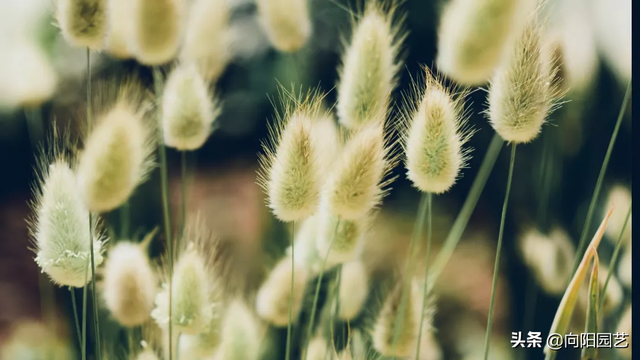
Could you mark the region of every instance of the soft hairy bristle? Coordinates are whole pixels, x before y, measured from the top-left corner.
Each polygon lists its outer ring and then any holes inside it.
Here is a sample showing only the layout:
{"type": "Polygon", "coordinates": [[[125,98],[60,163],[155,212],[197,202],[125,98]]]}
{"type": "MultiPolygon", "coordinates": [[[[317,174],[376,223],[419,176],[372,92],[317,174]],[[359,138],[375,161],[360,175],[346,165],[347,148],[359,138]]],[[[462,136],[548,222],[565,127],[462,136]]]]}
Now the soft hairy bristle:
{"type": "Polygon", "coordinates": [[[142,63],[146,65],[160,65],[169,62],[176,56],[182,35],[183,19],[185,8],[185,0],[132,0],[133,27],[132,48],[137,59],[142,63]]]}
{"type": "Polygon", "coordinates": [[[96,212],[107,212],[120,206],[131,196],[137,186],[145,180],[153,163],[153,142],[152,131],[140,105],[135,99],[136,92],[124,86],[122,90],[119,100],[110,108],[98,117],[97,122],[85,143],[85,147],[81,155],[78,169],[79,189],[89,209],[96,212]]]}
{"type": "Polygon", "coordinates": [[[96,50],[101,49],[103,41],[107,31],[107,16],[106,14],[107,0],[58,0],[56,11],[57,22],[66,41],[73,46],[82,47],[87,47],[96,50]]]}
{"type": "Polygon", "coordinates": [[[222,73],[231,57],[229,25],[231,16],[229,0],[195,0],[190,9],[186,30],[184,42],[181,49],[180,56],[181,61],[196,63],[201,74],[207,81],[215,82],[222,73]]]}
{"type": "MultiPolygon", "coordinates": [[[[374,326],[372,335],[374,348],[384,356],[405,357],[411,356],[415,350],[417,344],[420,321],[422,314],[422,291],[418,283],[411,282],[406,290],[405,301],[405,308],[402,325],[397,332],[397,337],[394,345],[394,339],[396,336],[396,328],[401,325],[399,317],[402,299],[402,290],[404,282],[402,280],[387,297],[384,303],[381,311],[377,318],[374,326]]],[[[433,298],[430,298],[425,306],[427,306],[427,310],[424,315],[423,332],[431,331],[432,327],[431,320],[435,310],[433,302],[433,298]]]]}
{"type": "Polygon", "coordinates": [[[369,293],[368,273],[362,261],[355,260],[342,265],[339,292],[339,308],[338,317],[343,320],[348,321],[353,319],[360,313],[369,293]]]}
{"type": "Polygon", "coordinates": [[[103,295],[107,308],[118,322],[125,327],[133,327],[141,325],[148,319],[153,308],[157,287],[157,278],[151,266],[147,253],[146,245],[123,241],[117,244],[109,251],[104,270],[104,282],[103,295]]]}
{"type": "Polygon", "coordinates": [[[90,233],[90,220],[89,213],[79,193],[76,176],[67,162],[61,157],[54,158],[51,163],[45,155],[42,160],[39,173],[40,182],[35,191],[35,200],[32,207],[34,212],[33,217],[30,221],[30,231],[33,237],[37,254],[35,261],[53,282],[61,286],[78,287],[83,287],[91,280],[90,267],[90,241],[93,240],[93,251],[95,266],[101,265],[103,258],[102,253],[103,241],[96,231],[96,223],[93,224],[94,233],[90,233]]]}
{"type": "MultiPolygon", "coordinates": [[[[210,323],[213,316],[212,303],[210,297],[211,291],[206,261],[193,244],[189,245],[184,253],[180,255],[174,270],[172,280],[171,303],[172,311],[171,318],[174,331],[192,335],[202,333],[210,323]]],[[[167,327],[169,319],[169,291],[168,284],[164,284],[163,289],[156,297],[155,302],[156,306],[151,315],[161,327],[167,327]]]]}
{"type": "Polygon", "coordinates": [[[530,19],[525,28],[516,41],[511,51],[505,61],[496,71],[491,81],[488,99],[489,105],[488,114],[491,125],[500,136],[508,142],[517,143],[526,143],[535,139],[539,134],[547,116],[558,106],[558,100],[561,95],[557,85],[553,80],[558,68],[550,47],[543,46],[543,28],[535,17],[530,19]]]}
{"type": "MultiPolygon", "coordinates": [[[[290,256],[286,256],[279,261],[259,289],[256,300],[256,308],[257,312],[260,317],[276,326],[286,326],[289,322],[289,303],[291,291],[292,273],[292,266],[290,256]]],[[[293,277],[293,299],[291,311],[291,321],[295,322],[301,309],[307,283],[308,279],[308,273],[305,266],[294,264],[295,274],[293,277]]]]}
{"type": "Polygon", "coordinates": [[[361,218],[353,219],[341,219],[333,213],[331,208],[327,202],[323,201],[318,215],[318,225],[316,237],[316,244],[317,250],[321,259],[325,259],[329,251],[328,261],[332,264],[339,263],[343,263],[354,259],[362,244],[362,241],[368,229],[368,225],[366,215],[361,218]]]}
{"type": "Polygon", "coordinates": [[[314,134],[313,120],[317,118],[323,95],[311,90],[304,99],[297,99],[291,94],[283,94],[283,102],[286,109],[284,116],[279,116],[275,128],[270,128],[269,142],[263,145],[264,153],[260,155],[261,168],[257,180],[267,193],[269,206],[277,218],[283,221],[296,221],[305,219],[314,214],[319,204],[321,181],[321,156],[319,150],[319,140],[314,134]]]}
{"type": "Polygon", "coordinates": [[[400,64],[398,57],[400,47],[405,35],[399,36],[400,30],[393,20],[394,13],[392,7],[383,6],[381,1],[373,0],[368,2],[364,15],[355,23],[351,39],[342,56],[342,63],[338,88],[337,112],[341,124],[348,128],[353,129],[368,123],[383,121],[387,113],[390,96],[396,84],[397,75],[400,64]]]}
{"type": "Polygon", "coordinates": [[[254,315],[243,301],[239,300],[234,300],[229,305],[225,313],[225,317],[223,321],[222,336],[221,344],[215,360],[239,359],[248,360],[257,360],[259,355],[262,332],[261,327],[254,315]]]}
{"type": "Polygon", "coordinates": [[[535,0],[452,0],[447,5],[441,17],[438,32],[438,50],[436,62],[439,70],[443,72],[458,82],[465,85],[480,85],[487,82],[502,59],[507,49],[512,45],[514,34],[519,33],[524,22],[535,4],[535,0]]]}
{"type": "Polygon", "coordinates": [[[380,203],[384,193],[383,188],[384,184],[383,179],[388,170],[390,163],[387,158],[387,151],[382,124],[373,124],[362,128],[349,139],[322,192],[326,198],[333,213],[341,219],[356,220],[360,219],[380,203]]]}
{"type": "Polygon", "coordinates": [[[107,20],[109,29],[105,43],[105,50],[111,55],[120,59],[127,59],[133,57],[132,51],[130,45],[133,34],[132,0],[107,0],[107,20]]]}
{"type": "Polygon", "coordinates": [[[163,93],[162,102],[162,121],[164,141],[167,146],[182,150],[196,150],[204,144],[212,130],[212,124],[220,113],[219,101],[213,100],[207,84],[194,64],[184,63],[173,69],[167,80],[163,93]]]}
{"type": "Polygon", "coordinates": [[[564,293],[571,278],[572,265],[575,254],[575,249],[569,236],[565,231],[560,228],[554,228],[547,236],[534,229],[528,230],[520,239],[519,245],[520,251],[525,263],[530,269],[543,290],[553,295],[560,295],[564,293]]]}
{"type": "Polygon", "coordinates": [[[469,139],[469,133],[463,129],[466,120],[462,108],[463,97],[454,100],[449,91],[433,76],[428,68],[424,67],[425,76],[424,87],[415,82],[413,86],[413,94],[409,95],[406,102],[404,119],[403,144],[406,155],[405,165],[407,170],[407,175],[415,187],[424,192],[439,194],[448,191],[455,183],[461,169],[465,163],[467,151],[463,150],[462,145],[469,139]]]}
{"type": "Polygon", "coordinates": [[[321,173],[325,174],[330,172],[339,157],[342,147],[341,139],[338,126],[332,115],[324,114],[325,115],[315,119],[312,123],[313,128],[312,132],[317,141],[319,148],[319,160],[321,164],[321,173]]]}
{"type": "Polygon", "coordinates": [[[257,4],[260,20],[270,42],[277,50],[285,52],[295,52],[304,46],[311,35],[312,29],[312,25],[310,15],[308,8],[308,0],[257,0],[257,4]]]}

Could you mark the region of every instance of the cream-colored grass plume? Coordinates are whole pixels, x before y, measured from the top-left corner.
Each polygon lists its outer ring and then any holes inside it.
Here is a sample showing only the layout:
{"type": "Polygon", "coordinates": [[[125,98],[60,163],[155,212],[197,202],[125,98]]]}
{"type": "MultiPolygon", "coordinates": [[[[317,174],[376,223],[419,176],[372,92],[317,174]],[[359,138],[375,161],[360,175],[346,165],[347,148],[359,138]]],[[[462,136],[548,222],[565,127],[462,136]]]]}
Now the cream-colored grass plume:
{"type": "Polygon", "coordinates": [[[464,94],[455,99],[452,95],[432,73],[425,65],[424,69],[424,83],[413,83],[413,93],[407,97],[403,125],[403,144],[406,155],[405,165],[408,177],[416,188],[423,192],[438,194],[448,191],[454,184],[459,175],[460,169],[464,167],[468,151],[463,150],[462,146],[470,137],[470,133],[463,128],[466,122],[463,108],[464,94]]]}
{"type": "Polygon", "coordinates": [[[547,116],[560,105],[558,101],[562,94],[554,80],[558,67],[552,48],[544,43],[544,29],[542,24],[537,18],[532,16],[528,21],[525,28],[517,39],[502,65],[496,71],[491,80],[488,99],[489,107],[488,112],[490,123],[495,130],[504,140],[514,143],[527,143],[535,139],[539,134],[547,116]]]}
{"type": "Polygon", "coordinates": [[[73,46],[90,48],[94,50],[101,50],[104,39],[108,30],[107,21],[107,0],[57,0],[56,5],[56,14],[57,22],[66,41],[73,46]]]}
{"type": "MultiPolygon", "coordinates": [[[[174,263],[171,293],[171,317],[173,334],[199,335],[215,327],[214,321],[219,317],[216,308],[221,300],[218,274],[212,262],[215,256],[217,242],[213,234],[207,227],[202,217],[198,216],[188,220],[184,235],[180,242],[183,247],[174,263]]],[[[164,282],[162,291],[157,294],[155,301],[155,307],[150,315],[163,328],[167,328],[169,317],[169,291],[168,282],[164,282]]]]}
{"type": "Polygon", "coordinates": [[[632,255],[631,246],[630,244],[623,248],[619,259],[618,268],[618,277],[621,283],[626,287],[630,289],[632,282],[632,255]]]}
{"type": "Polygon", "coordinates": [[[162,65],[172,60],[176,57],[182,36],[186,6],[185,0],[132,0],[132,5],[133,28],[131,42],[131,47],[138,61],[146,65],[162,65]]]}
{"type": "Polygon", "coordinates": [[[385,192],[385,187],[391,182],[382,180],[396,161],[394,156],[390,156],[385,138],[382,123],[368,125],[362,128],[350,137],[327,180],[323,189],[323,195],[326,199],[332,212],[341,219],[352,220],[359,220],[380,203],[385,192]]]}
{"type": "MultiPolygon", "coordinates": [[[[372,332],[373,346],[379,353],[385,356],[404,357],[412,356],[419,340],[418,336],[423,303],[421,285],[413,280],[406,291],[404,317],[401,325],[400,312],[404,282],[400,281],[391,292],[387,296],[373,328],[372,332]],[[397,332],[397,337],[394,345],[394,338],[397,332]],[[395,330],[399,327],[398,331],[395,330]]],[[[430,294],[426,296],[430,296],[426,304],[425,319],[423,326],[423,333],[432,331],[432,320],[435,310],[433,298],[430,294]]]]}
{"type": "Polygon", "coordinates": [[[575,249],[569,235],[562,228],[554,227],[548,235],[545,235],[533,228],[528,230],[520,237],[519,248],[524,261],[532,272],[536,280],[544,291],[550,294],[557,295],[562,295],[565,291],[568,284],[571,278],[572,266],[575,255],[575,249]]]}
{"type": "Polygon", "coordinates": [[[140,243],[125,241],[118,242],[113,248],[109,250],[104,270],[104,286],[102,290],[106,306],[117,322],[126,327],[133,327],[141,325],[149,318],[154,305],[154,301],[158,285],[158,280],[148,256],[148,245],[155,233],[155,229],[140,243]]]}
{"type": "Polygon", "coordinates": [[[145,109],[140,90],[135,84],[129,83],[120,87],[117,101],[102,112],[98,112],[97,122],[86,140],[84,148],[80,156],[78,171],[79,190],[90,210],[96,212],[107,212],[120,206],[132,195],[136,187],[147,178],[153,163],[154,140],[151,125],[145,115],[145,109]]]}
{"type": "Polygon", "coordinates": [[[215,360],[225,360],[229,359],[240,360],[257,360],[259,356],[260,346],[263,334],[263,330],[261,325],[244,302],[240,300],[234,300],[229,305],[225,312],[223,322],[221,343],[215,360]]]}
{"type": "Polygon", "coordinates": [[[180,51],[180,60],[197,64],[200,72],[207,81],[215,82],[225,69],[231,56],[229,24],[231,15],[231,6],[228,0],[195,0],[189,11],[188,21],[186,26],[184,42],[180,51]]]}
{"type": "Polygon", "coordinates": [[[343,264],[341,271],[340,284],[338,297],[339,297],[338,317],[343,320],[348,321],[352,320],[360,313],[369,293],[369,278],[367,270],[362,261],[357,260],[343,264]]]}
{"type": "Polygon", "coordinates": [[[109,28],[104,47],[106,52],[112,56],[119,59],[127,59],[133,57],[133,55],[130,44],[133,34],[133,28],[134,24],[133,13],[132,0],[107,0],[107,20],[109,28]]]}
{"type": "Polygon", "coordinates": [[[56,72],[50,60],[40,46],[32,40],[17,37],[5,42],[3,48],[3,55],[0,59],[0,96],[0,108],[9,107],[38,107],[51,98],[56,90],[58,79],[56,72]]]}
{"type": "MultiPolygon", "coordinates": [[[[628,211],[631,204],[631,193],[628,187],[620,184],[615,184],[608,192],[606,204],[614,204],[615,208],[613,213],[610,218],[605,233],[606,237],[615,244],[623,230],[623,227],[626,220],[628,211]]],[[[631,240],[631,228],[632,222],[630,217],[622,236],[622,244],[628,244],[631,240]]]]}
{"type": "Polygon", "coordinates": [[[333,357],[327,355],[331,353],[332,349],[328,346],[327,341],[324,337],[320,335],[315,335],[309,342],[306,349],[306,356],[302,358],[309,360],[324,360],[328,358],[330,359],[333,357]]]}
{"type": "Polygon", "coordinates": [[[38,184],[34,190],[35,200],[32,204],[33,213],[29,225],[37,256],[35,260],[44,273],[48,275],[54,283],[61,286],[78,287],[83,287],[91,280],[90,265],[90,241],[93,240],[93,248],[94,262],[97,267],[102,263],[103,239],[99,232],[95,230],[98,224],[94,221],[92,228],[95,232],[90,234],[90,217],[78,190],[77,178],[69,162],[60,151],[55,150],[51,153],[45,154],[40,159],[38,175],[38,184]]]}
{"type": "Polygon", "coordinates": [[[295,52],[304,46],[310,37],[312,32],[312,23],[308,7],[308,0],[257,0],[256,2],[258,9],[259,18],[270,42],[277,50],[285,52],[295,52]]]}
{"type": "MultiPolygon", "coordinates": [[[[271,271],[267,278],[261,286],[256,297],[256,308],[258,316],[276,326],[287,326],[289,322],[289,300],[291,295],[292,271],[292,266],[290,256],[284,256],[271,271]]],[[[295,322],[300,312],[308,280],[308,272],[305,266],[294,263],[295,276],[293,278],[293,295],[291,313],[291,321],[295,322]]]]}
{"type": "Polygon", "coordinates": [[[319,204],[322,173],[322,165],[320,151],[319,139],[315,136],[313,122],[319,115],[323,97],[317,90],[311,90],[303,98],[282,90],[280,94],[285,109],[283,115],[278,115],[276,125],[269,127],[269,139],[263,146],[264,152],[259,157],[261,168],[258,174],[258,182],[267,193],[269,207],[277,218],[283,221],[294,221],[303,220],[314,214],[319,204]]]}
{"type": "Polygon", "coordinates": [[[341,219],[333,213],[333,212],[327,201],[322,201],[318,216],[318,225],[316,237],[316,247],[320,257],[324,260],[330,250],[329,256],[327,261],[332,264],[337,263],[343,263],[354,259],[361,247],[369,225],[367,214],[358,219],[341,219]]]}
{"type": "Polygon", "coordinates": [[[319,154],[321,166],[321,173],[325,174],[330,172],[337,160],[342,149],[342,140],[339,128],[332,114],[326,113],[314,120],[312,124],[314,137],[318,139],[319,149],[319,154]]]}
{"type": "Polygon", "coordinates": [[[208,88],[208,84],[202,77],[195,64],[189,63],[182,63],[172,70],[168,78],[163,92],[162,103],[162,120],[164,143],[168,146],[182,151],[189,150],[195,150],[201,147],[206,141],[213,129],[213,123],[220,113],[219,101],[212,98],[208,88]]]}
{"type": "Polygon", "coordinates": [[[342,61],[338,91],[337,113],[341,124],[349,129],[353,129],[369,123],[383,121],[387,113],[390,96],[395,87],[398,71],[400,67],[399,50],[406,34],[402,33],[399,25],[400,21],[394,21],[395,11],[395,3],[391,0],[387,6],[380,0],[370,0],[367,4],[363,15],[354,23],[352,36],[342,55],[342,61]]]}
{"type": "Polygon", "coordinates": [[[436,61],[438,69],[458,82],[465,85],[480,85],[488,81],[508,50],[513,44],[513,39],[521,30],[526,18],[535,7],[535,0],[452,0],[446,6],[441,16],[438,30],[437,57],[436,61]]]}

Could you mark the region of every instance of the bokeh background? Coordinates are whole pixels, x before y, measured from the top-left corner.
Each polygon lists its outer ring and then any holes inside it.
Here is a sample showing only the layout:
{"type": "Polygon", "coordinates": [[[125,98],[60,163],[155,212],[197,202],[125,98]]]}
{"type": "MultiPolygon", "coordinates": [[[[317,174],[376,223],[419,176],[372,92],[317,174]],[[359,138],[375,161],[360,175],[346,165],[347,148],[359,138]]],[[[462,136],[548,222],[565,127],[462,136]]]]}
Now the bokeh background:
{"type": "MultiPolygon", "coordinates": [[[[542,358],[540,349],[510,353],[511,331],[548,331],[560,298],[546,295],[539,289],[517,251],[518,236],[530,225],[546,232],[554,226],[563,227],[577,244],[595,184],[631,74],[631,0],[549,0],[549,31],[556,39],[563,62],[561,74],[569,102],[551,116],[540,137],[530,144],[519,146],[505,234],[492,352],[493,359],[542,358]]],[[[69,322],[69,291],[50,287],[34,263],[26,226],[38,146],[54,124],[75,129],[86,100],[86,50],[70,48],[54,25],[53,4],[48,0],[0,0],[0,170],[0,312],[0,349],[18,340],[40,346],[55,333],[63,342],[75,344],[69,322]],[[55,84],[55,92],[42,103],[24,104],[29,93],[55,84]]],[[[253,0],[233,0],[233,59],[214,88],[224,104],[216,129],[202,149],[188,155],[188,210],[205,212],[207,221],[229,248],[253,260],[274,240],[270,235],[277,225],[266,209],[261,189],[256,185],[257,155],[267,134],[267,123],[273,120],[278,84],[316,86],[328,92],[327,105],[334,103],[342,39],[350,33],[350,9],[358,9],[357,2],[341,0],[310,0],[314,27],[313,39],[296,55],[277,53],[269,44],[257,21],[253,0]]],[[[495,166],[457,250],[436,285],[439,301],[435,324],[443,359],[480,359],[488,310],[497,233],[508,168],[508,152],[505,147],[495,166]]],[[[445,0],[404,0],[398,9],[407,16],[402,27],[408,32],[396,100],[418,74],[421,64],[435,67],[438,22],[445,0]]],[[[448,193],[434,198],[434,256],[466,197],[494,131],[482,114],[487,93],[480,88],[469,96],[470,124],[477,130],[469,144],[473,155],[456,186],[448,193]]],[[[399,252],[410,237],[419,197],[399,166],[393,172],[399,176],[384,203],[371,236],[381,239],[399,252]]],[[[106,223],[116,237],[138,237],[162,222],[158,171],[138,189],[128,208],[107,214],[106,223]]],[[[612,155],[593,223],[594,231],[605,210],[608,189],[617,184],[631,187],[631,118],[629,105],[612,155]]],[[[93,53],[92,68],[95,83],[132,74],[150,86],[150,71],[133,60],[116,59],[102,53],[93,53]]],[[[171,199],[176,215],[180,198],[180,154],[169,149],[171,199]]],[[[605,241],[601,247],[602,259],[609,259],[614,241],[605,241]]],[[[246,287],[252,287],[252,269],[245,269],[246,287]]],[[[155,241],[156,252],[161,251],[163,241],[155,241]]],[[[627,209],[616,209],[624,217],[627,209]]]]}

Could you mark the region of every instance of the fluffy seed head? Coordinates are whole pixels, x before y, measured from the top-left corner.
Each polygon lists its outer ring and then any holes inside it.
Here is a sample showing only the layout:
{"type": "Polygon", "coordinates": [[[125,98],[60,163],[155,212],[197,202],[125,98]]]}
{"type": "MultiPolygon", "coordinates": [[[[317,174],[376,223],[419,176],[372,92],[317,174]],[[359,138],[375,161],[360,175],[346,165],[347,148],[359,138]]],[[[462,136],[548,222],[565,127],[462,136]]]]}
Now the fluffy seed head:
{"type": "Polygon", "coordinates": [[[229,305],[226,311],[222,329],[222,341],[216,359],[221,360],[229,359],[258,360],[262,332],[260,325],[245,303],[239,300],[234,300],[229,305]]]}
{"type": "Polygon", "coordinates": [[[366,216],[358,219],[341,219],[336,216],[326,202],[322,202],[321,209],[318,215],[318,225],[316,239],[316,247],[320,258],[324,260],[330,250],[329,257],[327,261],[333,264],[346,262],[354,259],[361,245],[368,226],[366,220],[366,216]]]}
{"type": "Polygon", "coordinates": [[[495,69],[499,64],[508,48],[512,45],[513,35],[521,31],[521,27],[535,2],[531,0],[453,0],[448,3],[441,17],[438,32],[438,52],[436,61],[439,69],[458,82],[465,85],[479,85],[488,81],[495,69]]]}
{"type": "MultiPolygon", "coordinates": [[[[422,297],[423,293],[419,285],[415,282],[411,282],[406,290],[405,307],[402,326],[397,332],[397,339],[394,346],[395,329],[400,325],[400,321],[399,317],[402,299],[402,290],[404,282],[402,280],[387,297],[374,326],[372,335],[374,348],[384,356],[405,357],[411,356],[417,345],[420,320],[422,313],[422,297]]],[[[425,312],[425,320],[423,326],[423,331],[431,331],[431,321],[434,311],[433,297],[427,304],[428,308],[425,312]]]]}
{"type": "Polygon", "coordinates": [[[528,143],[537,137],[546,118],[558,105],[557,101],[561,94],[557,85],[553,80],[558,69],[551,47],[543,45],[543,28],[534,17],[527,24],[525,28],[516,41],[506,60],[496,71],[491,81],[488,99],[489,105],[488,114],[491,125],[500,136],[508,142],[519,143],[528,143]]]}
{"type": "Polygon", "coordinates": [[[223,72],[231,56],[229,43],[230,39],[229,27],[230,17],[230,6],[227,0],[196,0],[192,5],[189,13],[184,42],[181,49],[180,58],[183,62],[192,62],[197,64],[200,72],[207,81],[214,82],[223,72]]]}
{"type": "MultiPolygon", "coordinates": [[[[256,302],[256,308],[257,312],[260,317],[276,326],[287,326],[289,319],[289,301],[291,292],[292,270],[290,257],[286,256],[278,262],[258,291],[256,302]]],[[[308,278],[308,274],[305,266],[294,264],[295,272],[293,278],[293,301],[291,311],[291,317],[293,323],[300,312],[308,278]]]]}
{"type": "Polygon", "coordinates": [[[0,66],[3,70],[0,74],[0,108],[7,107],[37,107],[51,98],[55,91],[58,80],[57,75],[50,61],[40,46],[32,40],[17,38],[12,41],[4,41],[3,55],[0,59],[0,66]]]}
{"type": "Polygon", "coordinates": [[[183,23],[184,0],[132,0],[132,14],[133,18],[132,47],[138,61],[146,65],[160,65],[169,62],[176,56],[181,36],[183,23]]]}
{"type": "Polygon", "coordinates": [[[89,135],[80,158],[78,171],[79,189],[89,209],[96,212],[105,212],[115,209],[126,201],[130,197],[137,186],[146,179],[153,162],[153,141],[151,130],[139,103],[135,102],[135,93],[124,87],[119,100],[110,108],[98,117],[96,126],[89,135]]]}
{"type": "MultiPolygon", "coordinates": [[[[211,291],[207,268],[205,260],[191,242],[186,250],[180,257],[174,269],[172,280],[172,318],[173,328],[183,333],[192,335],[201,333],[210,324],[213,315],[210,297],[211,291]]],[[[169,293],[168,284],[164,284],[162,291],[156,296],[155,302],[156,306],[151,315],[160,326],[167,326],[169,319],[169,293]]]]}
{"type": "Polygon", "coordinates": [[[618,277],[621,283],[626,287],[630,289],[632,282],[631,277],[632,279],[632,269],[631,271],[632,263],[632,258],[631,245],[627,245],[622,251],[618,266],[618,277]]]}
{"type": "Polygon", "coordinates": [[[380,124],[365,126],[354,134],[348,141],[323,190],[332,212],[341,219],[357,220],[363,217],[372,209],[379,204],[384,194],[383,188],[386,184],[383,180],[392,162],[387,159],[387,152],[383,130],[380,124]]]}
{"type": "Polygon", "coordinates": [[[393,24],[393,9],[388,9],[377,0],[368,2],[364,15],[354,25],[352,37],[343,54],[338,91],[337,113],[341,124],[350,129],[356,128],[368,123],[382,121],[386,116],[390,95],[394,88],[399,67],[398,52],[404,38],[399,35],[399,28],[393,24]]]}
{"type": "Polygon", "coordinates": [[[57,22],[66,41],[73,46],[80,47],[88,47],[95,50],[99,50],[102,46],[103,40],[107,31],[106,0],[58,0],[56,11],[57,22]]]}
{"type": "Polygon", "coordinates": [[[107,307],[115,319],[122,325],[128,327],[133,327],[141,325],[148,319],[153,308],[157,285],[157,278],[151,266],[147,253],[146,243],[139,244],[125,241],[121,241],[109,251],[104,271],[104,283],[103,296],[107,307]]]}
{"type": "Polygon", "coordinates": [[[269,206],[277,218],[283,221],[295,221],[307,218],[315,213],[320,198],[321,158],[319,151],[319,142],[313,132],[313,120],[317,118],[322,96],[313,91],[308,93],[306,99],[299,101],[293,98],[291,94],[285,94],[284,104],[286,108],[284,117],[278,117],[278,122],[275,128],[269,128],[269,141],[263,145],[264,154],[260,154],[261,169],[258,176],[259,182],[267,193],[269,206]]]}
{"type": "Polygon", "coordinates": [[[339,156],[342,147],[339,129],[332,115],[324,114],[326,115],[314,120],[312,124],[313,128],[312,132],[317,141],[319,148],[319,155],[321,166],[321,173],[324,174],[329,173],[335,164],[339,156]]]}
{"type": "Polygon", "coordinates": [[[425,88],[421,89],[418,84],[414,84],[414,93],[408,97],[405,108],[409,110],[404,117],[403,145],[406,153],[405,165],[407,169],[407,176],[420,191],[438,194],[446,192],[453,186],[465,161],[466,153],[461,147],[468,139],[470,135],[461,129],[466,121],[462,112],[462,102],[453,99],[451,95],[431,73],[429,69],[425,67],[425,88]]]}
{"type": "MultiPolygon", "coordinates": [[[[41,161],[39,175],[39,184],[35,190],[35,200],[31,206],[34,212],[33,217],[29,222],[30,230],[33,237],[37,255],[35,261],[53,282],[61,286],[83,287],[91,280],[90,271],[90,245],[89,240],[93,239],[94,262],[97,267],[103,262],[102,251],[103,241],[97,233],[90,234],[89,212],[84,205],[77,188],[76,176],[66,161],[57,154],[51,163],[45,155],[41,161]]],[[[96,229],[96,222],[92,228],[96,229]]]]}
{"type": "Polygon", "coordinates": [[[627,347],[616,347],[617,350],[627,358],[632,359],[632,351],[631,347],[632,341],[632,307],[630,303],[624,311],[619,321],[617,328],[617,333],[623,333],[629,335],[626,339],[627,347]]]}
{"type": "Polygon", "coordinates": [[[311,34],[312,30],[311,20],[308,8],[307,0],[257,0],[257,4],[260,20],[272,45],[279,51],[288,52],[295,52],[304,46],[311,34]]]}
{"type": "MultiPolygon", "coordinates": [[[[627,215],[631,201],[631,193],[627,187],[619,184],[617,184],[610,189],[606,204],[614,204],[615,208],[609,220],[605,233],[609,240],[615,243],[618,239],[623,229],[624,224],[627,219],[627,215]]],[[[630,217],[622,235],[622,244],[628,244],[631,240],[631,228],[632,222],[630,217]]]]}
{"type": "Polygon", "coordinates": [[[111,55],[120,59],[127,59],[132,57],[133,55],[129,44],[133,35],[132,0],[107,0],[107,19],[109,31],[105,40],[105,50],[111,55]]]}
{"type": "Polygon", "coordinates": [[[537,230],[533,229],[528,230],[520,239],[519,245],[521,254],[525,262],[533,273],[537,281],[545,292],[555,295],[560,295],[564,293],[571,278],[572,265],[575,254],[575,250],[572,242],[568,234],[562,228],[555,228],[546,236],[537,230]]]}
{"type": "Polygon", "coordinates": [[[212,125],[220,112],[219,104],[217,100],[212,101],[207,85],[194,64],[181,64],[172,71],[168,78],[163,92],[162,105],[162,121],[164,141],[167,146],[182,150],[196,150],[204,144],[212,130],[212,125]]]}
{"type": "Polygon", "coordinates": [[[327,357],[327,353],[329,348],[326,340],[324,337],[317,335],[312,338],[307,346],[306,353],[306,359],[311,360],[324,360],[327,358],[331,358],[331,356],[327,357]]]}
{"type": "Polygon", "coordinates": [[[347,321],[354,319],[360,312],[365,301],[369,293],[368,275],[366,269],[361,261],[354,261],[343,264],[341,273],[339,293],[339,310],[338,315],[340,319],[347,321]]]}

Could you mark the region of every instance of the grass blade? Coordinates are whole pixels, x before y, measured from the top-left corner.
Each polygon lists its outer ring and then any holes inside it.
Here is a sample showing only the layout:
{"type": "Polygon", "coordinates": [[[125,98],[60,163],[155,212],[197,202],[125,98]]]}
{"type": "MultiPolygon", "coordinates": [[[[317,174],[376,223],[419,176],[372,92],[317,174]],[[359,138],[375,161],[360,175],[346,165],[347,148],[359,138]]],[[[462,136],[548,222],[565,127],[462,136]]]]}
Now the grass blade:
{"type": "MultiPolygon", "coordinates": [[[[585,328],[585,334],[594,334],[594,336],[598,333],[598,323],[599,301],[599,285],[598,281],[599,263],[599,259],[596,251],[594,256],[591,277],[589,287],[589,305],[587,310],[587,314],[585,328]]],[[[584,346],[582,350],[582,360],[592,360],[596,359],[598,351],[595,345],[595,338],[594,340],[594,346],[584,346]]]]}

